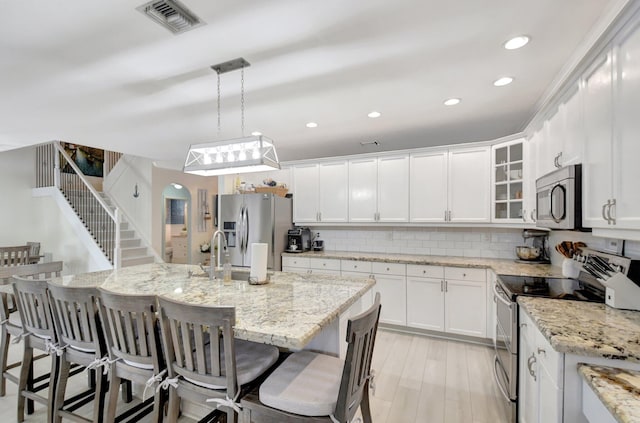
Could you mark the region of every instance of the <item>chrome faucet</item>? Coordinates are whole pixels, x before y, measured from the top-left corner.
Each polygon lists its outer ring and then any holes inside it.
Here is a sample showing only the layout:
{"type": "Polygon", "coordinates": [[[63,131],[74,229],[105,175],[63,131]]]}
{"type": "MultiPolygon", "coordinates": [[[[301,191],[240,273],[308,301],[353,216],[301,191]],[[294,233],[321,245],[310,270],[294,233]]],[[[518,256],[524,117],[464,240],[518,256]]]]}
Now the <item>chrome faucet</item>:
{"type": "Polygon", "coordinates": [[[215,246],[216,239],[219,235],[222,239],[222,251],[227,251],[227,243],[226,238],[224,232],[220,230],[216,230],[212,236],[210,247],[211,256],[210,259],[210,269],[209,276],[210,280],[216,279],[215,275],[215,271],[219,266],[220,262],[219,259],[221,252],[219,247],[218,249],[218,256],[216,258],[214,245],[215,246]]]}

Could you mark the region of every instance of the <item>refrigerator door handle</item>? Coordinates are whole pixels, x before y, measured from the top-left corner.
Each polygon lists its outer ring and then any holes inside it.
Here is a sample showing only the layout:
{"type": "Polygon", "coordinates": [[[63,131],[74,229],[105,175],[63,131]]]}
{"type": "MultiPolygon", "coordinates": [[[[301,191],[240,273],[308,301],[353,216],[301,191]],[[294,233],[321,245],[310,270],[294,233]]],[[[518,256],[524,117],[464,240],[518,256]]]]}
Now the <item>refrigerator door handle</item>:
{"type": "Polygon", "coordinates": [[[238,227],[237,232],[237,236],[239,241],[240,253],[243,253],[243,220],[244,206],[241,206],[237,224],[238,227]]]}
{"type": "Polygon", "coordinates": [[[248,208],[245,207],[244,214],[244,221],[243,225],[244,237],[244,253],[248,252],[247,251],[248,245],[249,224],[248,208]]]}

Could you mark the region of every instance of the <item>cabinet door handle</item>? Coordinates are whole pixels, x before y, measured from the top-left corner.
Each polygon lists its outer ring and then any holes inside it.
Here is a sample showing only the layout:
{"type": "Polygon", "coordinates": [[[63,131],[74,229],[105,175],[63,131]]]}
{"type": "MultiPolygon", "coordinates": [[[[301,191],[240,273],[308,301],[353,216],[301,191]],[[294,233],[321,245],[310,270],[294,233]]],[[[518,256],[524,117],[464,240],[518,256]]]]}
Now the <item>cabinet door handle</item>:
{"type": "Polygon", "coordinates": [[[452,212],[450,209],[448,212],[448,221],[451,221],[452,219],[452,212]]]}
{"type": "Polygon", "coordinates": [[[444,221],[447,221],[447,210],[445,210],[444,213],[444,221]]]}
{"type": "Polygon", "coordinates": [[[322,217],[321,212],[318,212],[318,221],[322,221],[322,217]]]}
{"type": "Polygon", "coordinates": [[[608,217],[607,219],[606,212],[607,206],[611,205],[610,204],[610,200],[608,200],[606,204],[605,202],[602,207],[602,216],[603,220],[608,221],[606,222],[610,223],[608,217]]]}
{"type": "Polygon", "coordinates": [[[558,164],[557,160],[558,158],[556,155],[554,158],[554,167],[558,168],[558,164]]]}
{"type": "Polygon", "coordinates": [[[532,366],[537,360],[535,356],[535,353],[532,353],[531,357],[527,360],[527,365],[529,373],[533,378],[535,382],[537,379],[535,372],[532,368],[532,366]]]}
{"type": "Polygon", "coordinates": [[[530,216],[532,221],[535,223],[536,221],[535,215],[536,209],[533,209],[530,216]]]}
{"type": "Polygon", "coordinates": [[[525,209],[523,209],[521,215],[522,220],[525,222],[527,222],[527,217],[526,219],[527,214],[525,209]]]}
{"type": "Polygon", "coordinates": [[[616,206],[616,200],[611,198],[609,206],[607,209],[607,217],[610,224],[614,225],[616,224],[616,220],[615,217],[613,217],[611,212],[612,208],[616,206]]]}
{"type": "Polygon", "coordinates": [[[448,292],[448,281],[444,281],[444,291],[445,293],[448,292]]]}
{"type": "Polygon", "coordinates": [[[540,354],[544,354],[546,357],[546,350],[545,350],[542,348],[537,348],[537,353],[540,354]]]}
{"type": "Polygon", "coordinates": [[[523,328],[527,327],[527,324],[526,323],[522,323],[521,322],[520,327],[523,328]]]}

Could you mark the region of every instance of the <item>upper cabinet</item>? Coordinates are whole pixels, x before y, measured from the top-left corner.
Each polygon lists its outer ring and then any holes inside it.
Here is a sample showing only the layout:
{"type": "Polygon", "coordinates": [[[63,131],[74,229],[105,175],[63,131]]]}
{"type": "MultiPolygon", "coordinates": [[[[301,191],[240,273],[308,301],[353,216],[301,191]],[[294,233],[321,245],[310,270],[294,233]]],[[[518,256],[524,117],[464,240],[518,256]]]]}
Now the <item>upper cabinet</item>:
{"type": "Polygon", "coordinates": [[[493,221],[498,222],[527,222],[527,212],[524,205],[525,199],[525,192],[528,188],[525,183],[525,172],[524,143],[521,139],[492,146],[492,153],[492,183],[492,196],[493,200],[492,217],[493,221]]]}
{"type": "Polygon", "coordinates": [[[397,156],[387,156],[353,160],[349,161],[349,222],[407,222],[409,217],[409,155],[399,155],[397,156]]]}
{"type": "Polygon", "coordinates": [[[410,161],[410,221],[418,223],[428,223],[443,222],[447,220],[448,198],[447,180],[448,176],[448,150],[431,152],[411,154],[410,161]]]}
{"type": "Polygon", "coordinates": [[[348,222],[348,200],[347,196],[348,186],[348,161],[337,161],[308,164],[300,164],[292,167],[294,195],[293,220],[297,223],[315,223],[320,222],[333,223],[348,222]]]}
{"type": "MultiPolygon", "coordinates": [[[[599,58],[585,74],[582,79],[584,104],[585,135],[586,143],[584,152],[583,181],[583,225],[597,229],[625,230],[630,229],[640,229],[640,197],[636,186],[640,178],[640,168],[637,164],[637,158],[640,154],[640,144],[637,140],[640,129],[640,121],[636,113],[640,106],[640,23],[637,17],[615,37],[611,47],[599,58]]],[[[640,235],[625,232],[620,235],[628,239],[640,239],[640,235]]],[[[605,237],[610,235],[604,232],[605,237]]]]}
{"type": "Polygon", "coordinates": [[[412,154],[410,161],[410,222],[425,223],[461,222],[470,223],[489,222],[490,218],[489,195],[490,197],[489,156],[490,147],[478,147],[474,148],[463,148],[412,154]]]}
{"type": "Polygon", "coordinates": [[[450,149],[449,154],[448,185],[448,222],[490,222],[490,147],[479,147],[477,148],[470,148],[450,149]]]}

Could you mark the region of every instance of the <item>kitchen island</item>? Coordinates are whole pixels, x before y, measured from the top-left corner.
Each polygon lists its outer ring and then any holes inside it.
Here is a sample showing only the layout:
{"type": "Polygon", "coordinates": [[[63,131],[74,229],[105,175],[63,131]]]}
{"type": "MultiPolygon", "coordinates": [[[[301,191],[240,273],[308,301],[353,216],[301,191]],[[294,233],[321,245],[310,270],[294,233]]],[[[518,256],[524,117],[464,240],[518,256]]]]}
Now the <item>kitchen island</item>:
{"type": "Polygon", "coordinates": [[[306,275],[278,272],[271,274],[270,283],[263,285],[250,285],[245,281],[235,280],[226,284],[219,280],[210,281],[199,266],[174,264],[146,264],[130,267],[90,273],[64,276],[53,279],[52,283],[68,286],[92,286],[127,295],[159,295],[191,304],[236,306],[235,336],[240,339],[274,345],[285,349],[298,350],[312,344],[315,349],[321,349],[329,353],[340,354],[345,343],[343,335],[347,319],[369,305],[367,295],[376,282],[371,278],[358,278],[317,275],[306,275]]]}

